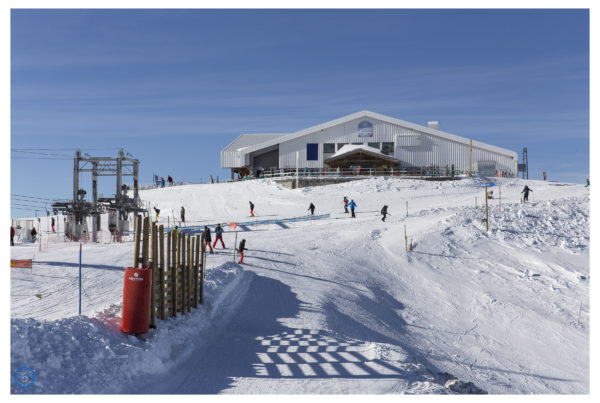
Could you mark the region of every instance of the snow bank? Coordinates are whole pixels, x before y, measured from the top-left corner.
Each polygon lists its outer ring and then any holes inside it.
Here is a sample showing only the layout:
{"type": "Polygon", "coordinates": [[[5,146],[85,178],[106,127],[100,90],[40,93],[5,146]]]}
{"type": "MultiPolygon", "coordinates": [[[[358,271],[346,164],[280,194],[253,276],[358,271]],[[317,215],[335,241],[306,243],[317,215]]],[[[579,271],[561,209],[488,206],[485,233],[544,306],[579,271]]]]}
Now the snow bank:
{"type": "Polygon", "coordinates": [[[120,393],[131,380],[140,376],[165,373],[182,361],[202,342],[202,334],[217,321],[227,319],[226,312],[235,311],[236,304],[243,299],[250,275],[235,263],[229,262],[206,271],[204,291],[204,305],[190,313],[162,321],[158,319],[157,328],[142,336],[127,335],[120,331],[121,305],[114,305],[95,317],[81,316],[49,321],[30,319],[11,319],[11,367],[18,368],[23,365],[35,370],[35,387],[23,389],[11,383],[11,393],[120,393]]]}

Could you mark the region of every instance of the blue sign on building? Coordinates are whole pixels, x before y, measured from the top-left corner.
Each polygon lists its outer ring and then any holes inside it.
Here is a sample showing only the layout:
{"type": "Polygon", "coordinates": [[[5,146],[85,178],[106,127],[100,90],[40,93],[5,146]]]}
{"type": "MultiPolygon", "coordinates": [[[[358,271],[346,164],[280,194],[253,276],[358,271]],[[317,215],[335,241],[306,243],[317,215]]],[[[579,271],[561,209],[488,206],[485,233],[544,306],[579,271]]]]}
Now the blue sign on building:
{"type": "Polygon", "coordinates": [[[364,121],[358,124],[358,137],[372,137],[373,135],[374,129],[373,131],[373,126],[369,121],[364,121]]]}

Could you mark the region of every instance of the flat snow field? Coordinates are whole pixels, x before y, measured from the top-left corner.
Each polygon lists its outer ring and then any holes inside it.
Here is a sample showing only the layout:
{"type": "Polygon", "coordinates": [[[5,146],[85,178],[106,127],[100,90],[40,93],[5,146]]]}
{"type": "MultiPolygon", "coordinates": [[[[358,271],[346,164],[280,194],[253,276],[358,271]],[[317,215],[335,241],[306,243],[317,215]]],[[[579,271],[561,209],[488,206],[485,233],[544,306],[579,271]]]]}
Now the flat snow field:
{"type": "Polygon", "coordinates": [[[213,254],[208,254],[204,305],[190,314],[158,323],[158,328],[143,336],[125,335],[119,331],[124,270],[133,260],[133,242],[83,244],[83,275],[82,316],[78,316],[78,244],[62,243],[57,235],[39,252],[39,245],[21,244],[11,248],[12,259],[34,259],[33,269],[11,268],[11,390],[13,394],[57,393],[242,394],[443,394],[466,393],[513,394],[588,394],[589,390],[589,191],[583,185],[515,179],[497,179],[493,199],[488,201],[489,229],[486,233],[484,190],[479,179],[444,181],[374,178],[340,184],[290,190],[269,181],[258,180],[234,183],[192,185],[141,191],[142,200],[161,209],[160,223],[172,223],[184,205],[189,226],[304,216],[311,201],[316,207],[315,214],[331,214],[327,219],[291,223],[249,226],[238,230],[237,240],[246,239],[245,265],[233,262],[234,233],[226,226],[224,251],[219,244],[213,254]],[[35,371],[35,384],[25,389],[15,384],[12,373],[24,365],[35,371]],[[356,201],[356,219],[343,212],[343,196],[356,201]],[[520,203],[521,191],[526,183],[533,189],[528,203],[520,203]],[[382,223],[380,209],[388,204],[390,216],[382,223]],[[249,217],[248,201],[255,203],[256,218],[249,217]],[[414,250],[405,251],[405,230],[414,250]]]}

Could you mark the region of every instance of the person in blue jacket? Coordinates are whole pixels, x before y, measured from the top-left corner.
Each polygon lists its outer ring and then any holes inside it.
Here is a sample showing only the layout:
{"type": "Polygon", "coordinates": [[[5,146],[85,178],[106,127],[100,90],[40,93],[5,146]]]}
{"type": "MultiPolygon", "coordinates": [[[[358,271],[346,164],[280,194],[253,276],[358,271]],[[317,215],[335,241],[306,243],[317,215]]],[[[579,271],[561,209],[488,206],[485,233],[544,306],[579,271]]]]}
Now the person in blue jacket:
{"type": "Polygon", "coordinates": [[[348,203],[348,207],[350,207],[351,213],[351,217],[353,218],[357,217],[355,215],[355,207],[357,207],[356,202],[355,204],[354,200],[351,200],[349,204],[348,203]]]}

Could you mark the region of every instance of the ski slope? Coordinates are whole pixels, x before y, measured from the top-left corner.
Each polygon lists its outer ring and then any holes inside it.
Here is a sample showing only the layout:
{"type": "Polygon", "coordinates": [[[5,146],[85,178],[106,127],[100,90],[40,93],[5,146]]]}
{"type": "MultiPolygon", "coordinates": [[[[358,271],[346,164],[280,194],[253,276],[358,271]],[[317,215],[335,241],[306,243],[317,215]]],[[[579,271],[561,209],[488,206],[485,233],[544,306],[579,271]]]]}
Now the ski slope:
{"type": "Polygon", "coordinates": [[[227,227],[224,238],[227,248],[207,256],[205,305],[192,314],[158,323],[158,328],[140,338],[119,332],[124,267],[132,263],[133,243],[83,245],[83,316],[77,316],[78,244],[52,243],[41,253],[36,244],[11,247],[11,258],[34,258],[34,269],[11,269],[11,370],[25,365],[36,370],[35,385],[24,390],[11,382],[11,393],[74,393],[365,394],[424,394],[469,393],[512,394],[589,394],[589,191],[582,185],[514,179],[497,179],[502,199],[489,200],[489,232],[485,231],[483,189],[478,178],[444,182],[375,178],[340,184],[291,190],[265,180],[218,184],[192,185],[143,191],[139,194],[148,205],[160,208],[159,222],[172,224],[183,204],[189,226],[249,220],[248,200],[255,204],[256,220],[305,216],[310,202],[316,204],[315,214],[331,214],[329,219],[293,223],[249,226],[237,236],[248,241],[243,266],[233,261],[234,234],[227,227]],[[357,207],[355,220],[343,213],[343,196],[355,200],[357,207]],[[533,190],[529,203],[520,203],[520,192],[526,182],[533,190]],[[385,203],[391,215],[382,223],[379,212],[385,203]],[[405,229],[414,251],[405,252],[405,229]]]}

